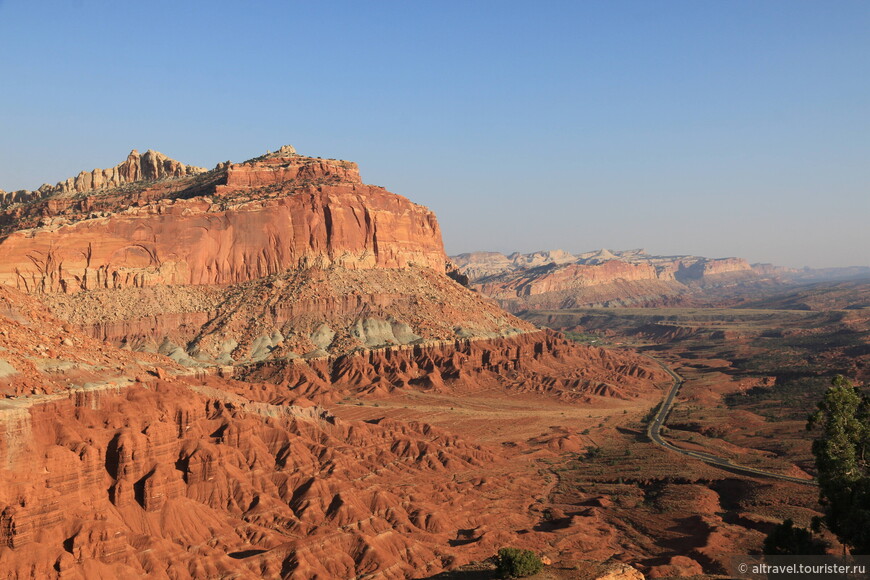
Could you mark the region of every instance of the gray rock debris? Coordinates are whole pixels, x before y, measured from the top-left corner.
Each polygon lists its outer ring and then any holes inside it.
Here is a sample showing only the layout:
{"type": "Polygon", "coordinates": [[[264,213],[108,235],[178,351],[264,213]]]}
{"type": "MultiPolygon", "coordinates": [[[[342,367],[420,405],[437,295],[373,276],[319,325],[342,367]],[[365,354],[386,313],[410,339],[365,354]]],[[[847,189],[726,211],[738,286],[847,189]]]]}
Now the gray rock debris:
{"type": "Polygon", "coordinates": [[[263,335],[255,339],[251,345],[250,350],[250,359],[255,362],[263,360],[269,357],[273,350],[283,343],[284,337],[279,331],[275,330],[269,335],[263,335]]]}
{"type": "Polygon", "coordinates": [[[365,345],[370,348],[394,344],[410,344],[422,338],[414,333],[409,325],[395,321],[390,321],[371,318],[365,319],[358,319],[350,329],[351,335],[365,345]]]}
{"type": "Polygon", "coordinates": [[[324,350],[328,349],[334,338],[336,333],[326,324],[322,324],[317,327],[310,337],[311,342],[316,345],[319,349],[324,350]]]}
{"type": "Polygon", "coordinates": [[[4,359],[0,359],[0,378],[4,378],[12,375],[17,374],[18,371],[9,363],[4,359]]]}

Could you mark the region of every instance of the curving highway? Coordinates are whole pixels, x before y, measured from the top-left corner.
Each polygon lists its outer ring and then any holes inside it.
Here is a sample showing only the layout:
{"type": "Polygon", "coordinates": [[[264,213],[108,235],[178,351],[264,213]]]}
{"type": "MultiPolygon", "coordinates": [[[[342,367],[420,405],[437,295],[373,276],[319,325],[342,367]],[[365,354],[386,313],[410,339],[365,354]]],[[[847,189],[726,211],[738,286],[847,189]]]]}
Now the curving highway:
{"type": "Polygon", "coordinates": [[[664,448],[730,471],[748,475],[770,478],[806,485],[817,486],[816,481],[779,474],[734,463],[729,459],[702,452],[688,450],[677,447],[662,438],[660,431],[666,420],[672,408],[675,399],[683,383],[684,379],[659,360],[649,355],[644,355],[654,361],[660,366],[674,379],[674,383],[666,396],[663,400],[657,413],[650,422],[647,428],[647,435],[655,443],[664,448]]]}

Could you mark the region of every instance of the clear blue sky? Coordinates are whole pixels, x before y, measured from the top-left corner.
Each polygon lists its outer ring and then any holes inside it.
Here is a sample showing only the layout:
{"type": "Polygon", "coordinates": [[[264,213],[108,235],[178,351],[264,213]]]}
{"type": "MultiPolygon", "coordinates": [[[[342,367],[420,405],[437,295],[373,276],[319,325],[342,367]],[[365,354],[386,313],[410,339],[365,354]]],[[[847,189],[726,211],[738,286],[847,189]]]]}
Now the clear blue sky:
{"type": "Polygon", "coordinates": [[[448,252],[646,247],[650,252],[742,257],[792,266],[870,266],[870,1],[763,1],[381,2],[163,2],[121,2],[0,0],[0,188],[11,190],[59,181],[81,170],[115,165],[133,148],[154,148],[181,161],[209,167],[228,158],[238,162],[289,142],[304,154],[359,161],[364,179],[432,208],[440,219],[448,252]]]}

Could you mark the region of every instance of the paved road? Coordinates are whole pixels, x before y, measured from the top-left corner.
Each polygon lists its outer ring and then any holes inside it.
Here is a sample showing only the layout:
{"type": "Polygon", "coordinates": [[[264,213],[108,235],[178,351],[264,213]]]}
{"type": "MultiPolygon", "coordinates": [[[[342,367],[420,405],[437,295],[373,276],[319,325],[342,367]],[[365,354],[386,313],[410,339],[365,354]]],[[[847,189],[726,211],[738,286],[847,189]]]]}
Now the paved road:
{"type": "Polygon", "coordinates": [[[674,378],[674,383],[667,395],[662,402],[658,412],[647,427],[647,434],[653,442],[667,449],[705,462],[712,465],[737,473],[770,478],[802,484],[816,486],[815,480],[808,480],[770,472],[733,463],[731,460],[703,452],[680,449],[661,437],[660,431],[666,420],[672,408],[675,399],[683,383],[683,378],[677,374],[665,364],[653,357],[645,355],[658,364],[674,378]]]}

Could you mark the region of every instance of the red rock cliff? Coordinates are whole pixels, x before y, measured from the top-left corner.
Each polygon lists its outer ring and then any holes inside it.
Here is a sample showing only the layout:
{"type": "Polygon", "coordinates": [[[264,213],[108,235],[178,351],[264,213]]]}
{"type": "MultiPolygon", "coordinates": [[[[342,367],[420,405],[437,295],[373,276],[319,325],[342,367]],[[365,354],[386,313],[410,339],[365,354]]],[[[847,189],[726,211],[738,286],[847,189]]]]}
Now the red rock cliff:
{"type": "MultiPolygon", "coordinates": [[[[105,211],[94,213],[81,205],[38,202],[42,226],[14,231],[0,239],[0,282],[28,292],[78,292],[83,290],[170,285],[235,284],[298,268],[338,266],[347,269],[398,268],[415,265],[444,273],[446,258],[437,221],[432,212],[384,189],[362,184],[355,163],[296,156],[289,147],[243,164],[220,166],[197,183],[182,179],[176,187],[167,191],[167,184],[155,185],[156,195],[145,185],[133,193],[90,201],[88,206],[101,205],[105,211]],[[189,198],[171,197],[179,191],[197,193],[189,198]]],[[[147,179],[155,168],[138,164],[124,169],[147,179]]]]}

